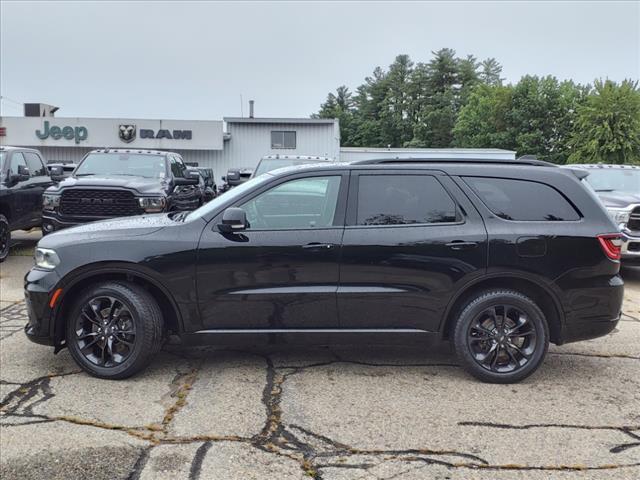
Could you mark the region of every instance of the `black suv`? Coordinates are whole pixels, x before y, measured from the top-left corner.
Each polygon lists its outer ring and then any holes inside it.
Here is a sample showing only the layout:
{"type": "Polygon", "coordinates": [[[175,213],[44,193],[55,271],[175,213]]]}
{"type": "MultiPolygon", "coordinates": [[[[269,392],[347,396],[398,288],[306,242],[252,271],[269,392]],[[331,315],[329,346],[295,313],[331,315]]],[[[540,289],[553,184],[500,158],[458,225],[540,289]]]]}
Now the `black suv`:
{"type": "MultiPolygon", "coordinates": [[[[148,150],[102,149],[89,152],[78,165],[70,176],[46,190],[42,200],[43,233],[48,233],[68,227],[92,221],[147,213],[168,212],[176,210],[193,210],[202,203],[202,192],[197,188],[184,188],[190,186],[199,185],[197,174],[189,172],[180,155],[170,152],[148,150]]],[[[51,172],[52,176],[61,177],[64,173],[57,167],[52,167],[51,172]]]]}
{"type": "Polygon", "coordinates": [[[575,165],[571,168],[582,168],[590,173],[585,179],[594,190],[601,200],[614,221],[619,227],[623,235],[622,256],[622,262],[630,264],[640,264],[640,166],[630,165],[616,165],[593,164],[589,165],[575,165]]]}
{"type": "Polygon", "coordinates": [[[620,318],[624,283],[619,275],[620,233],[595,196],[577,179],[580,172],[549,166],[543,162],[402,161],[293,167],[255,177],[191,213],[151,215],[92,224],[56,233],[41,240],[36,250],[36,265],[27,275],[25,285],[29,319],[24,331],[34,342],[68,348],[75,361],[90,374],[105,378],[125,378],[145,367],[168,334],[179,335],[184,343],[203,344],[240,338],[273,340],[300,333],[299,339],[327,343],[360,335],[361,339],[386,342],[393,336],[416,339],[434,336],[452,340],[462,367],[484,381],[505,383],[519,381],[539,368],[550,342],[558,344],[602,336],[612,331],[620,318]]]}
{"type": "Polygon", "coordinates": [[[4,261],[9,254],[11,238],[11,231],[21,229],[27,230],[41,225],[42,213],[42,193],[53,184],[41,155],[37,150],[26,148],[2,146],[0,150],[0,262],[4,261]]]}

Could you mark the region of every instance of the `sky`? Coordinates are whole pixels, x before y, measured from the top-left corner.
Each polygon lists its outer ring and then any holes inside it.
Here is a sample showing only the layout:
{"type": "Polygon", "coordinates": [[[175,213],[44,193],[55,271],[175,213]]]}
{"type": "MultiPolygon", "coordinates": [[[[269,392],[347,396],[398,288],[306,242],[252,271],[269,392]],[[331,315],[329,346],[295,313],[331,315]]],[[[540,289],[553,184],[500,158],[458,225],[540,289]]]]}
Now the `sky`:
{"type": "Polygon", "coordinates": [[[640,2],[587,1],[549,2],[540,1],[452,2],[127,2],[123,1],[15,2],[0,0],[0,114],[22,115],[22,102],[41,102],[59,106],[58,117],[104,117],[218,120],[225,116],[248,115],[248,100],[254,98],[256,117],[306,117],[318,110],[328,93],[344,83],[353,91],[376,66],[387,67],[398,54],[408,54],[414,62],[428,62],[433,51],[446,47],[455,49],[460,56],[495,57],[503,66],[503,78],[514,83],[524,74],[550,75],[587,84],[597,78],[640,79],[640,2]]]}

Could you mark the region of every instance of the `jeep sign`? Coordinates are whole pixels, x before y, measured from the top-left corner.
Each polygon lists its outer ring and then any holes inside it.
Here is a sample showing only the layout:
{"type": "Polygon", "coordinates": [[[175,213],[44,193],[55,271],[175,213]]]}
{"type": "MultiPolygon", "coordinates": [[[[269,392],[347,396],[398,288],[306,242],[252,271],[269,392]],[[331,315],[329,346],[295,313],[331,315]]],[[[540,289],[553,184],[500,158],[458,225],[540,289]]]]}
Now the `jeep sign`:
{"type": "Polygon", "coordinates": [[[82,126],[78,126],[74,127],[68,126],[61,127],[57,126],[50,126],[49,121],[44,121],[44,131],[36,130],[35,134],[39,139],[44,140],[50,137],[55,140],[63,138],[69,140],[74,140],[77,145],[82,141],[87,139],[88,135],[88,131],[86,127],[82,126]]]}

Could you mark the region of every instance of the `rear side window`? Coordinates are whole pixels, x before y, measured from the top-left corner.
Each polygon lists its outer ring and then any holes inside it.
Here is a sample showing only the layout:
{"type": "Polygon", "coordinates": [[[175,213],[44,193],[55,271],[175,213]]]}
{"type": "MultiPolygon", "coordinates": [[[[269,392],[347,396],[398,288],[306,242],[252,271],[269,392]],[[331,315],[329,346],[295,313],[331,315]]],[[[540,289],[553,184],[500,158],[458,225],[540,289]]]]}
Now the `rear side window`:
{"type": "Polygon", "coordinates": [[[537,182],[521,180],[479,177],[464,177],[464,179],[478,195],[492,212],[501,218],[509,220],[526,221],[573,221],[581,219],[579,215],[571,204],[556,190],[548,185],[537,182]]]}
{"type": "Polygon", "coordinates": [[[458,219],[455,202],[440,183],[433,176],[423,175],[359,175],[357,218],[357,225],[388,225],[421,224],[454,222],[458,219]]]}

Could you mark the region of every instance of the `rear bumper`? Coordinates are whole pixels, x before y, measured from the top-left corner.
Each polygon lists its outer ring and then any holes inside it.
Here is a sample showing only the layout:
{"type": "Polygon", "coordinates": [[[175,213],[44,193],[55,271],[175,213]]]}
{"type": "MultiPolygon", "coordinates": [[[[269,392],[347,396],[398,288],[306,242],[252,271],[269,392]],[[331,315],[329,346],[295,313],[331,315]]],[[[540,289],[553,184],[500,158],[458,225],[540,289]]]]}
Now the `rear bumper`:
{"type": "Polygon", "coordinates": [[[560,338],[556,343],[560,344],[596,338],[606,335],[614,330],[620,318],[624,294],[624,282],[618,274],[612,277],[598,277],[594,279],[589,279],[589,285],[582,284],[573,289],[566,292],[564,305],[565,309],[565,319],[560,338]]]}

